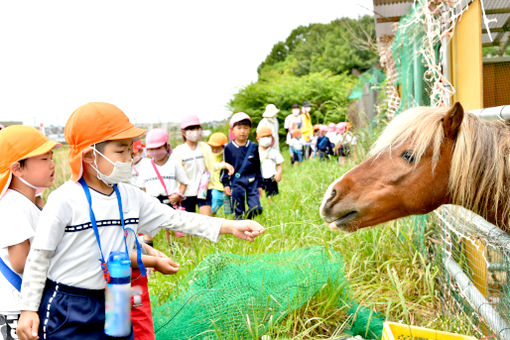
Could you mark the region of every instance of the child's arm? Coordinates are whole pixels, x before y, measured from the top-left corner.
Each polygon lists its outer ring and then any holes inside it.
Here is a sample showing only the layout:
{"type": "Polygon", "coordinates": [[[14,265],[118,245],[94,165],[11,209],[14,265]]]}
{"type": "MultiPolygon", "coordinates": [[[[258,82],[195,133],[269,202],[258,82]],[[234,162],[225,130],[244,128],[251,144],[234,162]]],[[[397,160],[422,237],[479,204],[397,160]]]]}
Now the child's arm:
{"type": "MultiPolygon", "coordinates": [[[[142,261],[145,267],[153,268],[163,274],[172,274],[176,273],[179,269],[179,265],[171,259],[167,257],[159,257],[148,255],[142,255],[142,261]]],[[[131,265],[132,268],[138,269],[137,256],[136,252],[132,252],[130,255],[131,265]]]]}
{"type": "Polygon", "coordinates": [[[22,298],[21,305],[21,315],[18,323],[17,334],[21,340],[32,340],[40,338],[37,336],[40,320],[37,312],[40,303],[46,280],[47,273],[53,252],[48,250],[31,249],[27,258],[22,284],[21,294],[22,298]]]}
{"type": "Polygon", "coordinates": [[[276,182],[280,182],[282,174],[283,169],[281,164],[277,164],[276,167],[277,171],[274,177],[276,182]]]}
{"type": "Polygon", "coordinates": [[[18,273],[23,273],[27,257],[30,250],[30,243],[28,239],[20,243],[9,247],[8,248],[9,262],[14,270],[18,273]]]}

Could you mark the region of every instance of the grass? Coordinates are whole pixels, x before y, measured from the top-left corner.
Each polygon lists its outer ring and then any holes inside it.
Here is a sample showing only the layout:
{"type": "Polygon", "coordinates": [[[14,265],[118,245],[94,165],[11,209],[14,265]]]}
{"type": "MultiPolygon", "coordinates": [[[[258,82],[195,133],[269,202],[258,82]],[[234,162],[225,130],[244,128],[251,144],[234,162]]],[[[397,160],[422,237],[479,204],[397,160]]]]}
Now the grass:
{"type": "MultiPolygon", "coordinates": [[[[164,303],[174,291],[179,290],[179,282],[207,255],[219,252],[242,254],[256,254],[296,249],[307,246],[324,245],[341,253],[345,260],[345,275],[354,298],[358,302],[383,314],[387,320],[474,336],[476,332],[462,314],[455,315],[443,314],[443,307],[438,295],[436,280],[439,270],[415,248],[414,241],[418,236],[408,226],[413,222],[408,218],[347,234],[329,230],[320,218],[318,209],[324,193],[329,184],[365,157],[366,146],[362,140],[359,150],[342,168],[334,161],[320,162],[316,160],[306,161],[298,167],[292,167],[287,158],[284,164],[284,172],[279,195],[271,199],[262,198],[263,214],[255,219],[267,228],[267,232],[251,244],[225,235],[217,244],[195,237],[175,238],[170,249],[161,231],[155,239],[155,247],[173,257],[182,267],[178,274],[165,276],[156,272],[149,280],[150,295],[158,297],[154,304],[164,303]]],[[[337,287],[327,286],[300,309],[294,311],[273,327],[268,335],[272,338],[294,338],[298,339],[329,338],[341,334],[348,325],[345,311],[337,309],[337,287]]],[[[57,174],[56,187],[71,175],[66,162],[66,153],[64,148],[56,152],[57,174]]]]}

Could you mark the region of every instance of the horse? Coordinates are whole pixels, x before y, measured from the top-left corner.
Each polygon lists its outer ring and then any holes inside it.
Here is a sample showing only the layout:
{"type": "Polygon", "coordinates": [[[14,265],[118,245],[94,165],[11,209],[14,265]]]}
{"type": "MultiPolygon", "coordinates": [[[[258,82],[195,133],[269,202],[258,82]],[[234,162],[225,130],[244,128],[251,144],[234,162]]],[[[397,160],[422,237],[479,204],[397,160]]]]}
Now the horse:
{"type": "Polygon", "coordinates": [[[460,205],[480,215],[506,232],[510,232],[510,205],[506,202],[510,189],[510,128],[505,122],[482,120],[471,113],[465,111],[459,102],[450,107],[418,107],[410,109],[398,115],[388,124],[372,147],[368,158],[331,183],[325,194],[320,207],[320,215],[331,229],[339,229],[350,232],[406,216],[428,213],[444,204],[460,205]]]}

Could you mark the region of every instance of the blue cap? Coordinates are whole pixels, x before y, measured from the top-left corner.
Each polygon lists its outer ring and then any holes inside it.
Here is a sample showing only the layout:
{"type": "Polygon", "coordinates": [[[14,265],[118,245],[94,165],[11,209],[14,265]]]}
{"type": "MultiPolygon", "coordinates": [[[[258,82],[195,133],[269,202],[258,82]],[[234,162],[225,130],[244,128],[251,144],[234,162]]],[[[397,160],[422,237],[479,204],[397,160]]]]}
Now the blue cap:
{"type": "Polygon", "coordinates": [[[131,262],[128,256],[125,252],[111,252],[108,258],[107,264],[108,270],[110,274],[110,277],[115,278],[121,278],[130,277],[131,273],[131,262]]]}

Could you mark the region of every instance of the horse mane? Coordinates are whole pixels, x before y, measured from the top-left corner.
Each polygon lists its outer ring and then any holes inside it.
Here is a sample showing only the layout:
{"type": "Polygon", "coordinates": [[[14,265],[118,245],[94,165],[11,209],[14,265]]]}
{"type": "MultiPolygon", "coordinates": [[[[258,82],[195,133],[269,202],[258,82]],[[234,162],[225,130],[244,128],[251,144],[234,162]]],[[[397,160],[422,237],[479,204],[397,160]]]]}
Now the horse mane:
{"type": "MultiPolygon", "coordinates": [[[[472,113],[465,113],[464,117],[458,132],[453,151],[449,179],[449,189],[452,199],[452,203],[464,206],[486,218],[490,212],[494,213],[494,220],[498,220],[503,224],[501,229],[508,230],[510,215],[510,205],[504,202],[509,196],[510,186],[507,182],[510,178],[510,132],[506,123],[499,121],[489,121],[480,119],[472,113]]],[[[386,152],[391,153],[392,149],[409,144],[415,160],[415,167],[428,148],[432,148],[433,170],[439,160],[441,143],[444,137],[443,120],[450,107],[417,107],[408,110],[395,117],[385,129],[372,148],[370,154],[377,157],[386,152]]]]}

